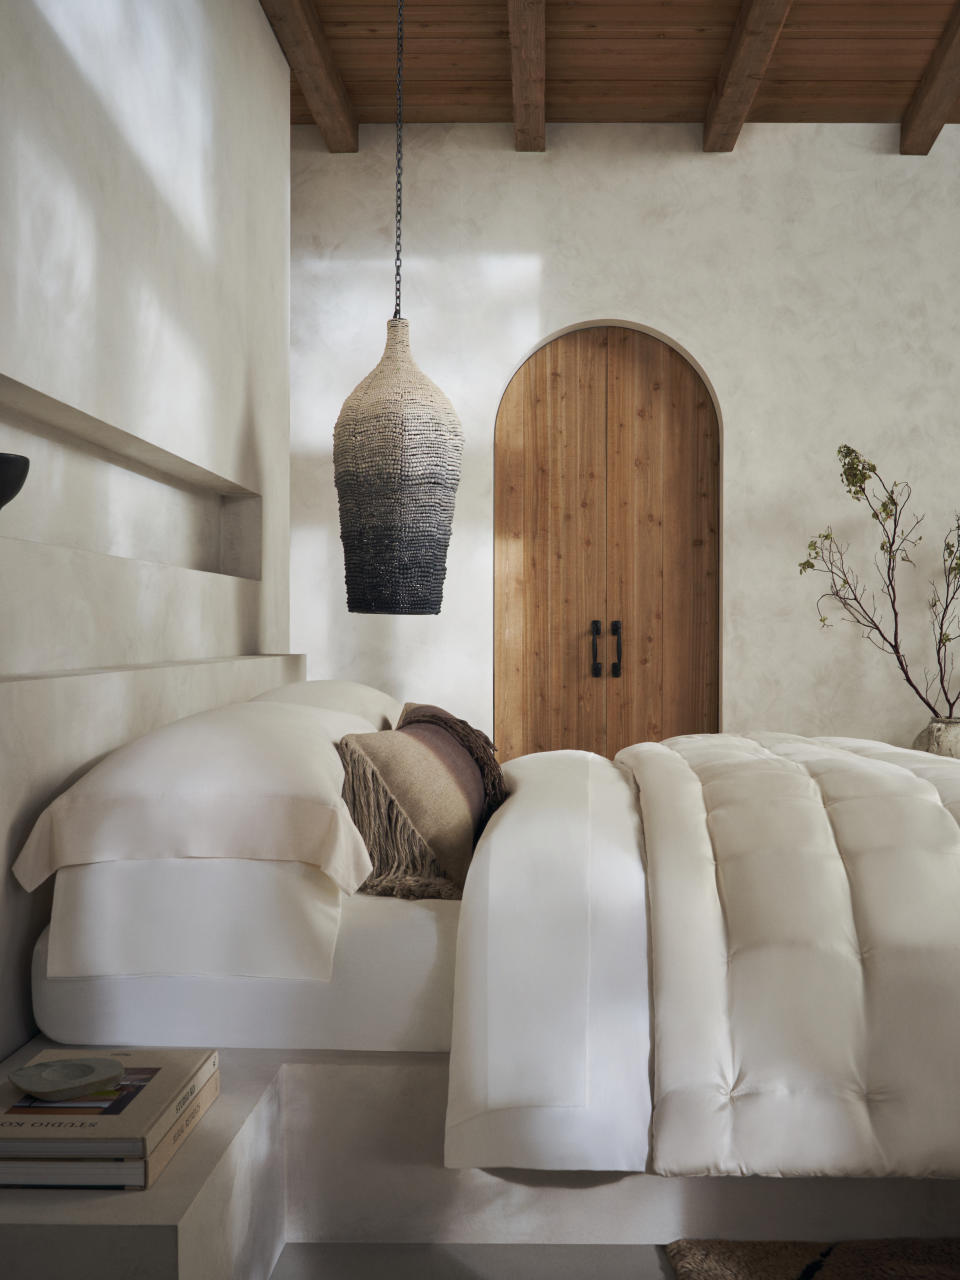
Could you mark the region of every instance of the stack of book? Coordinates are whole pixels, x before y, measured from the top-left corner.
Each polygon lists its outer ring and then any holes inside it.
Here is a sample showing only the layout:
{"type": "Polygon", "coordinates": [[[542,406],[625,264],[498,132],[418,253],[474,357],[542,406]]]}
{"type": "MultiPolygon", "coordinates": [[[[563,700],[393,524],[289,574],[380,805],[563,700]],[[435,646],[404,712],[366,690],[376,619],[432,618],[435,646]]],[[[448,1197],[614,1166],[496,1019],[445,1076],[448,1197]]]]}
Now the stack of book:
{"type": "Polygon", "coordinates": [[[151,1186],[215,1100],[220,1088],[219,1054],[211,1050],[138,1049],[113,1050],[72,1048],[42,1051],[30,1064],[94,1055],[118,1059],[126,1068],[118,1084],[86,1097],[54,1102],[30,1097],[9,1082],[0,1083],[0,1186],[31,1186],[145,1188],[151,1186]]]}

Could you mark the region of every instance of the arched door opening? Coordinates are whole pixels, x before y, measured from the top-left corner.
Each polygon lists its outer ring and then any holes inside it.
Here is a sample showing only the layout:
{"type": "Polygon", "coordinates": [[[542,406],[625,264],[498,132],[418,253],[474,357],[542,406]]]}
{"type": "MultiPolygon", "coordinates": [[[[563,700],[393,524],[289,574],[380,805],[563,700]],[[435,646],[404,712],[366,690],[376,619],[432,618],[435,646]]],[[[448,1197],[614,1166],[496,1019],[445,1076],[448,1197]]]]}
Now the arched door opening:
{"type": "Polygon", "coordinates": [[[679,351],[649,333],[607,325],[566,332],[533,353],[512,378],[499,407],[495,438],[495,633],[494,640],[495,738],[503,760],[533,751],[573,747],[612,756],[626,744],[684,733],[717,731],[719,720],[719,663],[720,429],[714,402],[700,373],[679,351]]]}

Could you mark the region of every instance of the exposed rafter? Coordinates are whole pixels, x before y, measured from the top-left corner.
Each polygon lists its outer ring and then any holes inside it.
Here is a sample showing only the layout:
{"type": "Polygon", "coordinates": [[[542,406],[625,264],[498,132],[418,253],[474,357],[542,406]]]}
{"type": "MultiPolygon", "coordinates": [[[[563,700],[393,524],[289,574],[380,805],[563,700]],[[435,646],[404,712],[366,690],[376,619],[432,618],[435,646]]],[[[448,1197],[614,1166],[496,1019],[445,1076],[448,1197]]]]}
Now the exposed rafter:
{"type": "Polygon", "coordinates": [[[792,0],[743,0],[741,8],[709,104],[704,128],[703,149],[710,152],[728,152],[733,150],[764,76],[791,7],[792,0]]]}
{"type": "Polygon", "coordinates": [[[925,155],[929,152],[941,129],[953,113],[960,98],[960,2],[955,7],[905,114],[901,127],[900,152],[906,155],[925,155]]]}
{"type": "Polygon", "coordinates": [[[261,0],[262,7],[302,91],[314,120],[331,152],[356,152],[358,148],[358,129],[356,117],[328,44],[312,0],[261,0]]]}
{"type": "Polygon", "coordinates": [[[545,0],[509,0],[508,6],[511,52],[513,111],[516,151],[545,151],[545,50],[546,46],[545,23],[545,0]]]}

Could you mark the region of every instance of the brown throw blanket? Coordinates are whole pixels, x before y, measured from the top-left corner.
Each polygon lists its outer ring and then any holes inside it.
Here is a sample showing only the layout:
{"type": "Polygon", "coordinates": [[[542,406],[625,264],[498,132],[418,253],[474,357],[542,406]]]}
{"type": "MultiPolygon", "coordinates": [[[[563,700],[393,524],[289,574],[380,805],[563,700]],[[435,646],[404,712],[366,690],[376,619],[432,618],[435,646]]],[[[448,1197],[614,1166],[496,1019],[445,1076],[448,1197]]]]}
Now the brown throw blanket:
{"type": "Polygon", "coordinates": [[[455,717],[440,708],[426,704],[406,704],[396,727],[402,728],[415,723],[435,725],[443,729],[472,757],[480,772],[484,793],[484,803],[475,839],[479,837],[493,812],[501,806],[508,797],[501,767],[496,759],[494,744],[488,736],[465,721],[455,717]]]}

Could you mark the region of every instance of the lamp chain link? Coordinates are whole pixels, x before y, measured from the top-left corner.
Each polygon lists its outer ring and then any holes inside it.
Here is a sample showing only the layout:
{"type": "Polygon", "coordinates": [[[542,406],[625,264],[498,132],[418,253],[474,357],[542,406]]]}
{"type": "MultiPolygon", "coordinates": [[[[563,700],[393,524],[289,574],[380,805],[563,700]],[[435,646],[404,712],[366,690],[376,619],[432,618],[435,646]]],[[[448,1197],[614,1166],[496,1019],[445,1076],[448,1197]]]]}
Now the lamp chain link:
{"type": "Polygon", "coordinates": [[[401,319],[401,229],[402,207],[403,79],[403,24],[404,0],[398,0],[397,41],[396,86],[396,194],[395,217],[396,224],[395,235],[395,304],[394,319],[401,319]]]}

